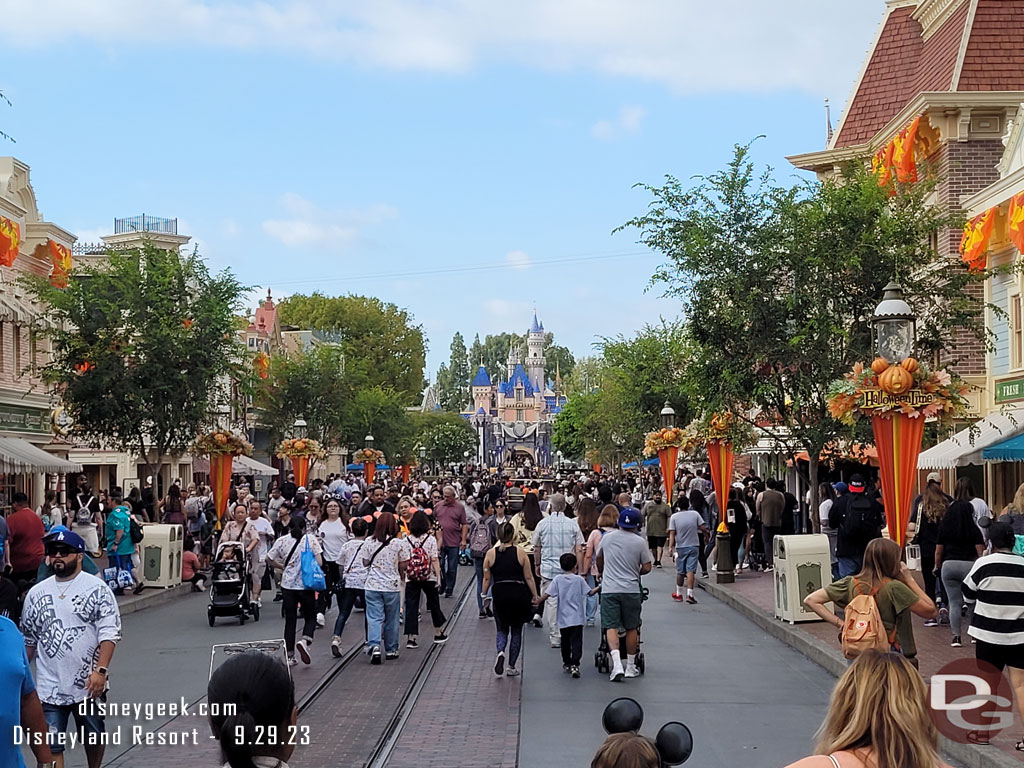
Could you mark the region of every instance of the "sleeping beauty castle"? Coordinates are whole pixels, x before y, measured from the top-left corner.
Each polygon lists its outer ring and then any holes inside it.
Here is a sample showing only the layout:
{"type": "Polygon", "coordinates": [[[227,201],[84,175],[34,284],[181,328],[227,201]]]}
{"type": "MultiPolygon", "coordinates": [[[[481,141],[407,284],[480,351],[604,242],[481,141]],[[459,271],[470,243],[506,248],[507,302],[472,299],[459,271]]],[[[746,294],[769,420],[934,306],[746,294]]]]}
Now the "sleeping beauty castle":
{"type": "Polygon", "coordinates": [[[481,363],[470,385],[472,406],[461,414],[474,426],[478,434],[477,464],[492,467],[547,467],[553,465],[550,437],[552,421],[566,403],[559,372],[553,381],[546,377],[544,347],[545,331],[535,312],[527,335],[525,351],[520,345],[513,345],[509,350],[505,372],[494,378],[481,363]]]}

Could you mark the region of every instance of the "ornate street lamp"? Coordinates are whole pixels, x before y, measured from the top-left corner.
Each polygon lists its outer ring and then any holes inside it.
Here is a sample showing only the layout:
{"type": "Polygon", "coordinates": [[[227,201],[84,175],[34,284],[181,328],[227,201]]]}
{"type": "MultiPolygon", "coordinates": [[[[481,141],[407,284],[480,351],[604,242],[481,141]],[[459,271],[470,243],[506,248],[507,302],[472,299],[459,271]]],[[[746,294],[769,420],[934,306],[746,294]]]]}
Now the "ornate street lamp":
{"type": "Polygon", "coordinates": [[[373,448],[374,438],[371,434],[367,434],[364,439],[366,448],[371,449],[373,448]]]}
{"type": "Polygon", "coordinates": [[[293,422],[293,431],[296,438],[305,438],[307,433],[307,422],[300,416],[293,422]]]}
{"type": "Polygon", "coordinates": [[[676,418],[676,413],[667,400],[666,400],[665,404],[660,413],[661,417],[661,426],[664,428],[671,428],[675,426],[676,418]]]}
{"type": "Polygon", "coordinates": [[[916,336],[916,318],[911,307],[904,299],[902,287],[895,282],[890,282],[884,289],[882,300],[875,309],[872,321],[874,331],[876,354],[893,363],[898,363],[912,355],[916,336]]]}

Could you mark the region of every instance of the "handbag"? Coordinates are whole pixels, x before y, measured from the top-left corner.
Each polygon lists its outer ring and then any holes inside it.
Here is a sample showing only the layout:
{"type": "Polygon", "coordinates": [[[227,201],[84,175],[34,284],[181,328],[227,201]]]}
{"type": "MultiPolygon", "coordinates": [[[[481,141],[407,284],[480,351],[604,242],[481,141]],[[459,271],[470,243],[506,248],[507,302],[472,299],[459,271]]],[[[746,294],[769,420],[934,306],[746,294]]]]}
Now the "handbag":
{"type": "Polygon", "coordinates": [[[347,574],[351,571],[357,558],[360,553],[361,547],[356,547],[353,555],[347,567],[341,575],[338,581],[335,585],[335,593],[339,595],[343,592],[346,587],[345,584],[347,574]]]}
{"type": "Polygon", "coordinates": [[[326,589],[326,581],[324,573],[321,567],[316,560],[315,554],[309,545],[308,537],[305,542],[305,546],[301,554],[301,569],[303,588],[321,591],[326,589]]]}

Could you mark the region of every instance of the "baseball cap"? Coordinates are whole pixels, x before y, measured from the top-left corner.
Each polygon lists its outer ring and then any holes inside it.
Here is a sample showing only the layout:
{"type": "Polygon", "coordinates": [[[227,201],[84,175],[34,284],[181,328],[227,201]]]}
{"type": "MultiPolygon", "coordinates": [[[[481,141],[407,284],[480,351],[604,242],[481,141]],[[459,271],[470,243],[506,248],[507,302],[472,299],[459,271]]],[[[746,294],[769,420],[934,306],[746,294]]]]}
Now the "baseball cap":
{"type": "Polygon", "coordinates": [[[620,529],[632,530],[640,528],[640,512],[633,508],[627,507],[620,512],[618,523],[620,529]]]}
{"type": "Polygon", "coordinates": [[[85,552],[85,542],[79,535],[67,529],[62,526],[58,526],[51,530],[43,539],[44,543],[61,543],[72,548],[80,552],[85,552]]]}
{"type": "Polygon", "coordinates": [[[865,488],[865,482],[863,477],[857,473],[851,476],[849,483],[849,491],[853,493],[862,493],[865,488]]]}
{"type": "Polygon", "coordinates": [[[846,483],[842,481],[839,481],[833,484],[833,488],[836,492],[841,493],[845,493],[848,491],[848,487],[846,483]]]}
{"type": "Polygon", "coordinates": [[[931,483],[941,483],[941,474],[937,472],[930,472],[926,478],[926,482],[931,483]]]}

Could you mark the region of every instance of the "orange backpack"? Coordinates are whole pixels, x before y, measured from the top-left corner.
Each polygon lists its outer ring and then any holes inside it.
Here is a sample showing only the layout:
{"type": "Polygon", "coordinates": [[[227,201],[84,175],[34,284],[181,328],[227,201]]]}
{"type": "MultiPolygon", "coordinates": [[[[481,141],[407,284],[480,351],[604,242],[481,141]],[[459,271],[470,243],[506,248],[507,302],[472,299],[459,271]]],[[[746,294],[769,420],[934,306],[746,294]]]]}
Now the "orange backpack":
{"type": "Polygon", "coordinates": [[[895,631],[889,636],[882,621],[875,596],[886,581],[869,592],[863,591],[864,585],[854,579],[854,585],[858,592],[846,607],[841,641],[844,658],[853,659],[868,650],[889,651],[895,636],[895,631]]]}

